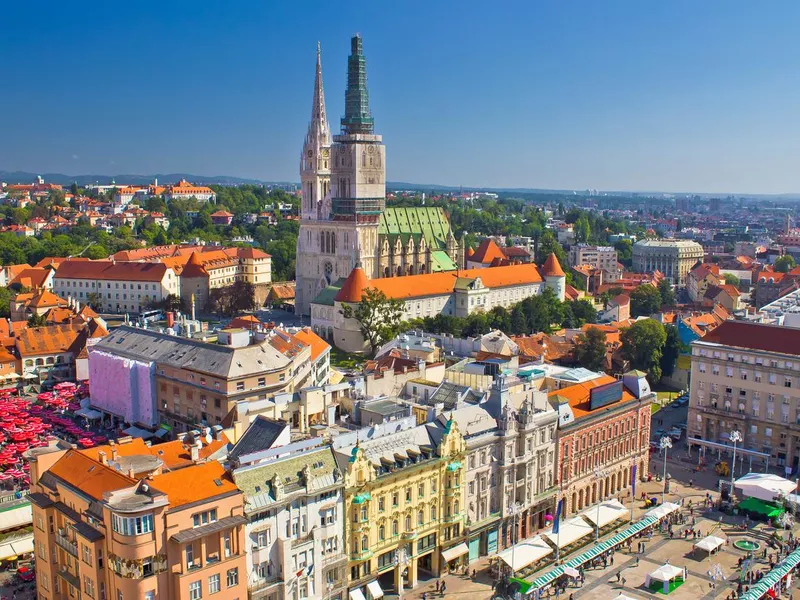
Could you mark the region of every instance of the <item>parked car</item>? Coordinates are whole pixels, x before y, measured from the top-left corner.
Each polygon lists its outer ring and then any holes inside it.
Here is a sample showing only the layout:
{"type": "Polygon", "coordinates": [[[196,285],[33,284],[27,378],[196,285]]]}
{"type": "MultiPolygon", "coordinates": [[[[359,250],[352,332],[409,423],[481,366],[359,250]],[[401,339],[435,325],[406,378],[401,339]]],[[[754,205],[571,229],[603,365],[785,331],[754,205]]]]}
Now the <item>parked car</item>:
{"type": "Polygon", "coordinates": [[[678,427],[672,427],[668,432],[669,437],[676,441],[680,440],[682,436],[683,432],[683,430],[678,427]]]}

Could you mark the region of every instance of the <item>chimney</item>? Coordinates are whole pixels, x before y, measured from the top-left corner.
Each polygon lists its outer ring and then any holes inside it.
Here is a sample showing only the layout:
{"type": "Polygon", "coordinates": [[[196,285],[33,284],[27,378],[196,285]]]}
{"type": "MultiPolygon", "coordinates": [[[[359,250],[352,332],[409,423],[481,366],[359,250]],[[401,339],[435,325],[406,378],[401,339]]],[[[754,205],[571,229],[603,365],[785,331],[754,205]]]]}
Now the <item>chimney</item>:
{"type": "Polygon", "coordinates": [[[111,451],[112,454],[111,455],[112,460],[115,461],[117,460],[118,456],[117,448],[114,446],[112,446],[111,451]]]}
{"type": "Polygon", "coordinates": [[[128,475],[131,479],[135,479],[136,471],[132,468],[131,467],[128,471],[128,475]]]}
{"type": "Polygon", "coordinates": [[[192,445],[190,449],[190,456],[193,463],[195,463],[199,462],[199,449],[200,449],[198,445],[192,445]]]}
{"type": "Polygon", "coordinates": [[[101,464],[106,465],[108,464],[107,454],[105,451],[101,450],[98,454],[99,462],[100,460],[101,464]]]}

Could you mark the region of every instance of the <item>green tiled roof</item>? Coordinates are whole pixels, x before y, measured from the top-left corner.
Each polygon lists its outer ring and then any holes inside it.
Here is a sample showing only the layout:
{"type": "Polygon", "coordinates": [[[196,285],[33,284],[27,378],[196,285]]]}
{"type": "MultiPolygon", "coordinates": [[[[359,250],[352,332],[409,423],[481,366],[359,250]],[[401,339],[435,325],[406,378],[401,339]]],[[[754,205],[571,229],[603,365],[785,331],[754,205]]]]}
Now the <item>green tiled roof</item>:
{"type": "Polygon", "coordinates": [[[434,207],[390,207],[385,209],[381,215],[379,226],[379,235],[389,237],[390,243],[394,243],[395,238],[399,235],[403,244],[407,243],[409,236],[414,236],[415,242],[423,235],[427,245],[434,250],[438,249],[442,250],[446,249],[447,239],[451,231],[449,222],[442,208],[434,207]]]}
{"type": "Polygon", "coordinates": [[[330,306],[334,306],[334,301],[335,297],[345,283],[345,278],[341,278],[325,288],[312,300],[312,304],[320,304],[330,306]]]}
{"type": "Polygon", "coordinates": [[[431,252],[431,272],[439,272],[456,270],[458,267],[449,255],[443,250],[435,250],[431,252]]]}

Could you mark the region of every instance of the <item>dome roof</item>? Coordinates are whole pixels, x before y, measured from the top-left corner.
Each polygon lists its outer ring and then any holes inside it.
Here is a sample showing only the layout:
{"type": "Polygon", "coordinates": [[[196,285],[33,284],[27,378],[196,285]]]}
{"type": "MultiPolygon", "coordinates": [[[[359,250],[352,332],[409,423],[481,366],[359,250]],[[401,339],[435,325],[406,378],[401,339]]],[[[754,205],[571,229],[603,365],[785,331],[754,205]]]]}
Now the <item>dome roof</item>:
{"type": "Polygon", "coordinates": [[[359,263],[352,271],[335,297],[335,301],[340,302],[356,303],[361,301],[364,291],[368,286],[369,280],[359,263]]]}
{"type": "Polygon", "coordinates": [[[540,270],[543,276],[548,277],[565,277],[565,274],[555,254],[556,253],[551,253],[547,258],[540,270]]]}

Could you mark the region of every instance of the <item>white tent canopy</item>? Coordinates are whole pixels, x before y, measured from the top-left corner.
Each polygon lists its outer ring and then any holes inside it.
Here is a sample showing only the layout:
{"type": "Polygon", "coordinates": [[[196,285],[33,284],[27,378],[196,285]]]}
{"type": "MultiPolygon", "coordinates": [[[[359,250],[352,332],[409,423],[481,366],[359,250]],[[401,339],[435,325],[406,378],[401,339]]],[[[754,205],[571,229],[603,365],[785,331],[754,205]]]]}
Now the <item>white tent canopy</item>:
{"type": "Polygon", "coordinates": [[[653,516],[660,519],[678,510],[679,510],[680,506],[676,504],[669,502],[665,502],[657,507],[645,513],[644,517],[653,516]]]}
{"type": "Polygon", "coordinates": [[[528,566],[548,555],[553,553],[553,549],[539,535],[522,543],[518,543],[515,547],[509,548],[498,554],[498,557],[506,563],[515,572],[528,566]]]}
{"type": "Polygon", "coordinates": [[[634,600],[634,599],[630,597],[623,594],[620,594],[617,596],[612,600],[634,600]]]}
{"type": "Polygon", "coordinates": [[[657,581],[664,582],[666,587],[670,582],[678,577],[684,577],[684,569],[669,564],[665,564],[646,576],[646,586],[649,587],[652,581],[657,581]]]}
{"type": "Polygon", "coordinates": [[[710,553],[716,550],[720,547],[725,544],[726,540],[722,538],[713,535],[709,535],[703,539],[693,545],[695,547],[710,553]]]}
{"type": "Polygon", "coordinates": [[[564,521],[560,525],[560,534],[555,534],[551,528],[541,534],[561,549],[588,535],[594,533],[594,528],[579,517],[574,518],[564,521]]]}
{"type": "Polygon", "coordinates": [[[750,497],[754,497],[761,500],[773,502],[780,494],[787,495],[795,492],[797,484],[780,476],[766,473],[750,473],[734,481],[734,487],[739,488],[744,496],[750,497]]]}
{"type": "Polygon", "coordinates": [[[594,524],[602,527],[618,519],[625,517],[629,511],[617,499],[612,499],[600,503],[599,507],[597,506],[590,507],[580,514],[594,524]]]}

